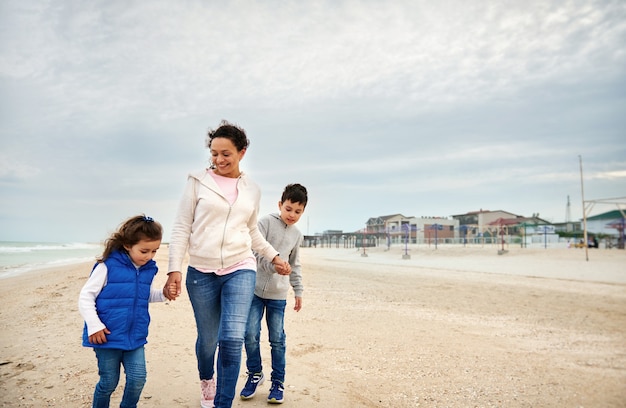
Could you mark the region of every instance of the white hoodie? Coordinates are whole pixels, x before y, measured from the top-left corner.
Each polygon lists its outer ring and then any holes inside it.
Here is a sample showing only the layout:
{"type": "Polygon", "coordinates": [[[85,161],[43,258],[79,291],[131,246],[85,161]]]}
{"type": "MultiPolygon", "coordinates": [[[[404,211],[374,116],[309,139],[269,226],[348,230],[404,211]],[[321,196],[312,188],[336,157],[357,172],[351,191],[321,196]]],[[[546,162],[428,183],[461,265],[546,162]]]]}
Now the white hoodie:
{"type": "Polygon", "coordinates": [[[242,172],[237,183],[238,197],[231,206],[210,174],[208,168],[189,175],[173,226],[169,246],[169,263],[168,272],[181,271],[184,258],[187,250],[189,254],[189,266],[205,270],[216,270],[226,268],[253,256],[252,250],[271,260],[279,253],[264,239],[258,229],[257,217],[261,194],[259,187],[242,172]]]}

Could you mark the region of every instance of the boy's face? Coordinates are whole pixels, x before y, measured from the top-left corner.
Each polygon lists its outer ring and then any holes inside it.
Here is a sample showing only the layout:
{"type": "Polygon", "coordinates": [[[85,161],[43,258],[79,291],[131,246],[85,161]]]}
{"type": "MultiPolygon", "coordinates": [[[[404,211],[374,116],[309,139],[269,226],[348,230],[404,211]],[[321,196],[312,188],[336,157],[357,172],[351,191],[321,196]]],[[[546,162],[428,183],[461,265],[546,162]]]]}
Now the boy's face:
{"type": "Polygon", "coordinates": [[[299,220],[305,209],[305,206],[301,203],[293,203],[289,200],[282,202],[279,201],[278,205],[280,212],[280,217],[287,225],[291,225],[295,224],[299,220]]]}

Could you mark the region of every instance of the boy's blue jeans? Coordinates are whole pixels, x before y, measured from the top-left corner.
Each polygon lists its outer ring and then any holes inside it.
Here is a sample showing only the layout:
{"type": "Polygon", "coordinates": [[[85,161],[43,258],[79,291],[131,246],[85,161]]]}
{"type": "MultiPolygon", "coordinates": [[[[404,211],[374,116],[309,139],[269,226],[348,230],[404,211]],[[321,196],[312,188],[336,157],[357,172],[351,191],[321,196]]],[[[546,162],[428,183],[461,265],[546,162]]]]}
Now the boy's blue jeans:
{"type": "Polygon", "coordinates": [[[235,390],[241,363],[241,356],[247,322],[256,279],[256,271],[247,269],[239,270],[222,276],[211,273],[203,273],[192,267],[188,267],[186,285],[194,313],[197,329],[196,353],[198,364],[199,375],[201,380],[208,380],[214,377],[215,354],[218,344],[216,395],[214,401],[214,408],[231,407],[235,394],[235,390]]]}
{"type": "Polygon", "coordinates": [[[120,408],[135,408],[137,404],[146,381],[146,368],[144,346],[128,351],[117,349],[94,348],[98,363],[98,367],[100,379],[95,388],[92,408],[108,408],[110,403],[110,396],[116,388],[118,384],[120,376],[120,366],[124,366],[126,381],[122,399],[120,404],[120,408]]]}
{"type": "Polygon", "coordinates": [[[264,299],[255,295],[252,302],[246,331],[245,346],[247,358],[246,361],[247,370],[251,373],[257,373],[262,371],[262,365],[260,349],[260,341],[261,323],[264,311],[266,312],[266,319],[271,349],[271,356],[272,368],[271,377],[272,381],[277,380],[284,383],[285,377],[285,371],[286,335],[284,331],[284,315],[286,304],[286,300],[278,300],[264,299]]]}

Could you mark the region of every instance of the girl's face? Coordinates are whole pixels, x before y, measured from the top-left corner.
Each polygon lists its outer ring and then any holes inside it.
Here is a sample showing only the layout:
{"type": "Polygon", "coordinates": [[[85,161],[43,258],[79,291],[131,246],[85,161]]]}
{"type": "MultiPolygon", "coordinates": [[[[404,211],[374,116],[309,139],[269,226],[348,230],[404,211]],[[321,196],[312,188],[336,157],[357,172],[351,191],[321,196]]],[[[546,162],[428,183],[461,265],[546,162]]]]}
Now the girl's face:
{"type": "Polygon", "coordinates": [[[240,177],[239,162],[244,156],[246,150],[238,151],[230,139],[221,137],[219,137],[212,140],[210,150],[215,173],[224,177],[235,178],[240,177]]]}
{"type": "Polygon", "coordinates": [[[133,263],[138,266],[142,266],[144,265],[154,258],[155,255],[160,246],[161,242],[160,240],[140,240],[138,243],[132,246],[125,246],[125,250],[126,249],[133,263]]]}

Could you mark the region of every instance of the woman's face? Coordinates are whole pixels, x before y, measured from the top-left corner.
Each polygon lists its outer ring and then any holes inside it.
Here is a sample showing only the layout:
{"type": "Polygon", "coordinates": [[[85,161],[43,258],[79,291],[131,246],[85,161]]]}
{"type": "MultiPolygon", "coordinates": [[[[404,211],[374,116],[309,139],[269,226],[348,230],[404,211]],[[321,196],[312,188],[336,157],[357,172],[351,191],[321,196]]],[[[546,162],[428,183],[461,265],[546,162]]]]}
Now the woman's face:
{"type": "Polygon", "coordinates": [[[215,173],[225,177],[236,178],[240,176],[239,163],[244,156],[246,150],[237,151],[237,149],[230,139],[221,137],[219,137],[212,140],[210,150],[215,173]]]}

